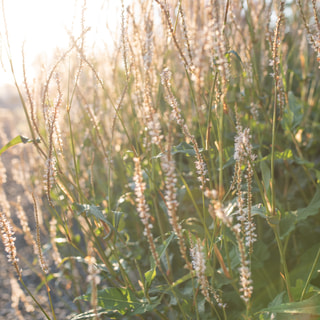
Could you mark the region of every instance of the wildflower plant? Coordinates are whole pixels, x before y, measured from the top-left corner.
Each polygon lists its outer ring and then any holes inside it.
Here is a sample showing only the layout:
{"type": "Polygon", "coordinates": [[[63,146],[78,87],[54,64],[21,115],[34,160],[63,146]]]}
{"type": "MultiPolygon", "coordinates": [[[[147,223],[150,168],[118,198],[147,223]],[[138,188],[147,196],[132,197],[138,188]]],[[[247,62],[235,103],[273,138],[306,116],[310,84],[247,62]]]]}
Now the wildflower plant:
{"type": "MultiPolygon", "coordinates": [[[[316,2],[290,1],[205,1],[137,0],[130,3],[120,1],[119,32],[115,37],[116,48],[110,56],[86,47],[86,36],[91,32],[85,21],[87,2],[82,3],[79,34],[69,32],[69,47],[60,52],[50,68],[31,87],[24,67],[23,86],[15,82],[25,116],[26,132],[9,140],[4,129],[0,129],[0,224],[3,247],[20,283],[46,319],[59,319],[55,304],[59,299],[66,302],[69,320],[92,319],[271,319],[319,317],[320,257],[319,237],[320,177],[318,141],[319,131],[319,16],[316,2]],[[27,244],[33,247],[32,265],[39,277],[39,287],[46,289],[48,304],[40,303],[36,292],[30,290],[24,274],[26,259],[15,242],[16,234],[21,231],[27,244]],[[9,202],[5,189],[11,178],[24,189],[9,202]],[[35,215],[31,218],[23,212],[26,203],[33,209],[35,215]],[[3,156],[8,154],[15,158],[10,167],[3,156]],[[14,154],[14,150],[22,150],[26,153],[14,154]],[[33,259],[39,262],[36,268],[33,259]]],[[[8,56],[15,74],[8,43],[8,56]]]]}

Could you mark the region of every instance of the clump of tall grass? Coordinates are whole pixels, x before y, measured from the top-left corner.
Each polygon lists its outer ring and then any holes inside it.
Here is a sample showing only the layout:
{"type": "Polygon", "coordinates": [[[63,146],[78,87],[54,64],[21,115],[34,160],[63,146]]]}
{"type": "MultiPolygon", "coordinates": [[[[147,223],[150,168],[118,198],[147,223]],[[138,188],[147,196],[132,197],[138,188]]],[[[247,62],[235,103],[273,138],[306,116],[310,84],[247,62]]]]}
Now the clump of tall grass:
{"type": "MultiPolygon", "coordinates": [[[[134,319],[269,319],[286,315],[298,319],[299,315],[319,316],[319,276],[316,271],[320,266],[319,229],[319,171],[317,137],[319,133],[319,83],[318,58],[319,20],[316,1],[309,4],[260,1],[243,2],[239,1],[150,1],[135,1],[126,7],[121,1],[119,48],[108,61],[86,49],[85,1],[81,21],[81,35],[70,35],[70,46],[54,63],[45,80],[40,82],[31,90],[25,69],[24,80],[25,94],[17,84],[35,152],[40,158],[37,163],[42,174],[33,176],[42,187],[33,198],[42,199],[42,211],[46,212],[43,225],[39,222],[37,201],[33,200],[37,228],[33,239],[24,223],[23,230],[28,236],[28,243],[35,243],[49,299],[48,307],[39,305],[46,318],[56,317],[50,291],[58,286],[63,287],[62,296],[69,294],[75,300],[70,309],[70,319],[134,319]],[[43,252],[40,240],[40,229],[47,230],[47,250],[43,252]],[[309,39],[310,48],[304,40],[309,39]]],[[[2,240],[23,285],[23,272],[18,265],[12,228],[1,212],[2,240]]]]}

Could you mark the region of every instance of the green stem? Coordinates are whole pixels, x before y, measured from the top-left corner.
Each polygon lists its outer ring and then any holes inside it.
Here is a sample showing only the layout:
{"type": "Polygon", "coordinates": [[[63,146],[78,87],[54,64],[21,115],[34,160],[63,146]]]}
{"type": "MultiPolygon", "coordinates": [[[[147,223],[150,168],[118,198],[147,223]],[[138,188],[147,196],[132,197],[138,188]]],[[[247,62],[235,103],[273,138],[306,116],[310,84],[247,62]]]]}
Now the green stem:
{"type": "Polygon", "coordinates": [[[191,97],[195,107],[197,114],[198,118],[199,130],[202,146],[205,147],[205,142],[203,133],[203,129],[201,123],[201,117],[199,109],[199,107],[197,107],[197,103],[194,90],[192,83],[192,81],[189,74],[187,68],[185,71],[186,73],[190,88],[191,97]]]}
{"type": "Polygon", "coordinates": [[[272,229],[273,229],[278,247],[280,256],[280,260],[283,267],[285,282],[290,302],[294,301],[291,293],[291,287],[289,274],[287,266],[285,257],[285,253],[279,236],[279,231],[277,226],[275,225],[271,225],[272,229]]]}
{"type": "Polygon", "coordinates": [[[306,292],[308,286],[311,280],[312,274],[313,274],[315,270],[320,257],[320,249],[319,247],[316,257],[312,266],[306,282],[302,292],[301,294],[300,301],[302,301],[306,292]]]}
{"type": "Polygon", "coordinates": [[[98,251],[103,262],[109,271],[110,273],[114,278],[115,279],[120,282],[117,275],[113,269],[112,265],[105,253],[103,248],[102,247],[98,238],[95,233],[91,224],[88,218],[85,215],[85,219],[88,226],[92,235],[93,235],[95,242],[97,251],[98,251]]]}
{"type": "Polygon", "coordinates": [[[186,181],[179,170],[177,170],[177,172],[181,180],[184,185],[189,196],[200,219],[205,231],[205,234],[208,240],[209,239],[211,238],[211,233],[209,232],[207,224],[205,222],[204,216],[203,216],[191,191],[186,181]]]}
{"type": "MultiPolygon", "coordinates": [[[[150,168],[152,176],[152,180],[150,180],[150,184],[151,196],[153,200],[154,210],[156,214],[156,218],[158,222],[159,229],[162,242],[166,241],[165,240],[165,228],[163,224],[164,219],[160,217],[159,207],[158,209],[156,194],[158,191],[155,184],[157,171],[156,168],[156,160],[154,157],[156,153],[155,147],[153,144],[152,149],[152,154],[153,156],[150,164],[152,168],[150,168]]],[[[169,255],[166,249],[165,255],[166,253],[166,258],[168,267],[169,275],[172,276],[172,267],[170,261],[169,255]]]]}
{"type": "Polygon", "coordinates": [[[231,260],[230,256],[228,243],[227,238],[227,236],[225,234],[225,229],[226,229],[225,225],[223,225],[221,234],[223,235],[223,241],[225,249],[227,265],[228,265],[228,270],[230,274],[230,277],[233,278],[233,272],[231,264],[231,260]]]}
{"type": "Polygon", "coordinates": [[[43,313],[46,318],[46,319],[50,320],[50,317],[49,316],[39,303],[36,298],[35,298],[31,292],[27,287],[24,282],[21,276],[19,278],[20,282],[28,293],[32,299],[40,309],[42,313],[43,313]]]}
{"type": "Polygon", "coordinates": [[[162,320],[168,320],[168,318],[164,315],[159,312],[161,311],[155,310],[154,309],[154,313],[158,315],[162,320]]]}
{"type": "Polygon", "coordinates": [[[224,116],[223,103],[224,102],[220,103],[219,118],[219,199],[221,200],[224,194],[223,174],[223,140],[224,130],[223,126],[224,120],[224,116]]]}
{"type": "Polygon", "coordinates": [[[56,317],[53,305],[51,296],[50,291],[50,289],[47,282],[47,281],[46,277],[45,280],[47,291],[50,304],[51,310],[53,317],[54,320],[56,320],[56,317]]]}
{"type": "Polygon", "coordinates": [[[274,176],[275,176],[274,170],[275,156],[275,149],[276,129],[276,120],[277,100],[277,88],[275,88],[274,104],[273,111],[272,130],[272,140],[271,159],[271,215],[274,216],[276,215],[275,202],[275,180],[274,176]]]}
{"type": "MultiPolygon", "coordinates": [[[[197,320],[201,320],[200,319],[199,313],[198,306],[196,299],[196,294],[194,294],[193,297],[193,301],[195,309],[197,320]]],[[[193,277],[192,279],[192,283],[193,293],[196,293],[195,281],[193,277]]]]}

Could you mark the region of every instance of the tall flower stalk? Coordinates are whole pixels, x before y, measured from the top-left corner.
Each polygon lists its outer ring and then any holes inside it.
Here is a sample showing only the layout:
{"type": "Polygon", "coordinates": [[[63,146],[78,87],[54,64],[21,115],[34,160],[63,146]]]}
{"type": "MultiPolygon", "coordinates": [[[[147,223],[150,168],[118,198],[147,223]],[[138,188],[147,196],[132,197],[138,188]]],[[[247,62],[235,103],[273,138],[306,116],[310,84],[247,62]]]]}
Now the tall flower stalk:
{"type": "Polygon", "coordinates": [[[19,267],[18,264],[19,259],[17,257],[16,247],[15,243],[16,237],[14,236],[14,232],[10,223],[5,215],[1,210],[0,212],[0,223],[1,237],[7,256],[8,262],[12,263],[20,279],[21,277],[21,272],[19,267]]]}
{"type": "Polygon", "coordinates": [[[180,251],[182,257],[186,263],[186,267],[190,270],[193,268],[187,256],[186,246],[183,234],[181,225],[179,223],[179,219],[177,213],[179,202],[178,204],[177,197],[177,189],[176,185],[177,181],[177,178],[175,170],[175,162],[172,157],[171,150],[172,137],[169,133],[167,151],[166,155],[162,159],[162,168],[165,174],[165,188],[166,186],[165,195],[165,199],[169,217],[169,221],[177,237],[180,251]]]}
{"type": "Polygon", "coordinates": [[[275,82],[274,91],[273,111],[272,126],[272,139],[271,162],[271,175],[272,191],[271,189],[272,195],[272,202],[271,215],[276,216],[275,199],[275,170],[274,166],[275,156],[276,127],[277,121],[277,114],[278,108],[282,108],[282,99],[280,98],[281,92],[282,83],[280,77],[279,65],[280,63],[279,51],[280,41],[280,28],[282,23],[284,19],[284,7],[285,1],[280,1],[279,16],[276,23],[276,27],[274,33],[273,45],[272,50],[272,59],[271,64],[273,68],[273,74],[275,82]]]}
{"type": "Polygon", "coordinates": [[[235,138],[235,147],[234,158],[236,162],[235,165],[235,178],[237,194],[237,199],[238,213],[237,218],[241,225],[241,231],[244,236],[246,246],[251,254],[253,250],[253,244],[256,240],[255,227],[252,217],[252,184],[253,170],[252,166],[256,157],[253,153],[252,149],[250,129],[248,128],[243,129],[237,119],[237,134],[235,138]],[[246,200],[247,207],[245,208],[244,190],[242,190],[243,174],[242,166],[245,166],[245,175],[247,191],[246,189],[247,202],[246,200]]]}
{"type": "MultiPolygon", "coordinates": [[[[190,236],[191,244],[190,253],[192,260],[192,266],[200,286],[200,290],[202,294],[210,305],[212,305],[211,294],[212,294],[218,306],[223,309],[224,314],[225,312],[226,304],[222,300],[222,299],[216,290],[210,285],[206,275],[206,262],[207,260],[204,251],[204,247],[199,237],[194,242],[190,236]]],[[[217,310],[214,311],[217,312],[217,310]]]]}
{"type": "Polygon", "coordinates": [[[158,266],[159,270],[162,270],[158,253],[157,253],[153,237],[152,230],[153,226],[150,221],[151,219],[150,210],[145,198],[146,183],[143,180],[140,158],[134,158],[135,168],[134,177],[133,179],[135,183],[135,190],[137,210],[141,221],[144,226],[144,234],[146,237],[149,244],[149,248],[157,266],[158,266]]]}
{"type": "Polygon", "coordinates": [[[51,189],[55,182],[55,178],[57,170],[56,167],[57,161],[55,151],[55,145],[62,153],[62,141],[60,133],[60,129],[58,123],[59,114],[62,101],[62,94],[60,86],[60,80],[57,74],[56,80],[58,91],[58,96],[56,101],[53,105],[47,104],[44,113],[45,117],[49,143],[48,144],[48,149],[46,163],[46,167],[44,177],[45,190],[50,204],[52,205],[50,193],[51,189]]]}
{"type": "MultiPolygon", "coordinates": [[[[218,198],[218,192],[215,190],[206,190],[205,194],[210,200],[209,212],[214,220],[217,218],[221,220],[221,222],[231,229],[236,238],[237,242],[240,262],[239,273],[240,294],[242,298],[246,305],[248,315],[250,307],[250,300],[252,296],[253,290],[253,284],[251,276],[251,264],[249,252],[248,248],[246,245],[245,237],[242,232],[241,223],[234,224],[232,219],[226,212],[228,208],[224,208],[218,198]]],[[[225,273],[228,275],[228,271],[226,269],[225,273]]],[[[228,209],[232,209],[232,207],[228,209]]]]}
{"type": "Polygon", "coordinates": [[[198,176],[198,180],[200,181],[201,185],[201,189],[204,190],[207,180],[207,168],[201,153],[199,147],[198,143],[196,139],[191,133],[181,114],[181,110],[175,97],[172,92],[170,80],[171,80],[172,75],[171,71],[166,67],[161,74],[161,81],[166,90],[166,99],[168,103],[172,108],[171,112],[171,116],[177,123],[180,126],[185,137],[186,138],[191,141],[195,151],[196,157],[195,165],[198,176]]]}

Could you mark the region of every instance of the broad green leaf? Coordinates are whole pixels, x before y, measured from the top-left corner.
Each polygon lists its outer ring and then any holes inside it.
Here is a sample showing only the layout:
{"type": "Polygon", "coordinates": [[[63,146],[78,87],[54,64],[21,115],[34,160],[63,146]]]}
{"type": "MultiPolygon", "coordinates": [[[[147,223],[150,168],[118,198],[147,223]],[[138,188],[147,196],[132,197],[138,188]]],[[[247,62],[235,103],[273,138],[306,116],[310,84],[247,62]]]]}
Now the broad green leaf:
{"type": "Polygon", "coordinates": [[[106,219],[102,211],[98,206],[87,204],[80,204],[74,203],[73,205],[74,209],[78,212],[78,214],[86,213],[87,216],[93,215],[94,216],[98,219],[103,221],[110,225],[109,221],[106,219]]]}
{"type": "Polygon", "coordinates": [[[263,268],[265,259],[266,260],[269,259],[270,255],[270,253],[266,244],[261,241],[254,243],[253,249],[254,247],[252,258],[252,268],[254,269],[258,269],[263,268]]]}
{"type": "Polygon", "coordinates": [[[283,116],[281,122],[282,127],[287,131],[294,132],[294,131],[300,124],[303,119],[304,114],[303,111],[304,108],[302,103],[297,97],[296,98],[292,92],[288,92],[288,106],[284,111],[283,116]]]}
{"type": "Polygon", "coordinates": [[[148,292],[151,294],[160,294],[164,293],[175,296],[176,295],[183,297],[181,293],[181,291],[177,290],[174,294],[173,290],[177,287],[188,281],[194,276],[193,274],[189,272],[181,278],[177,280],[170,285],[158,285],[157,287],[153,288],[148,292]]]}
{"type": "MultiPolygon", "coordinates": [[[[267,211],[265,207],[260,204],[259,204],[252,206],[251,211],[252,216],[257,215],[265,219],[265,218],[269,217],[267,215],[267,211]]],[[[246,211],[247,213],[247,210],[246,211]]]]}
{"type": "MultiPolygon", "coordinates": [[[[6,144],[5,146],[0,149],[0,155],[7,150],[12,147],[16,145],[21,143],[25,144],[27,143],[31,143],[34,141],[21,135],[19,135],[6,144]]],[[[35,141],[38,143],[41,141],[39,140],[35,141]]]]}
{"type": "MultiPolygon", "coordinates": [[[[261,271],[256,273],[255,278],[255,282],[259,285],[256,289],[256,296],[255,300],[257,304],[263,305],[267,302],[265,301],[272,301],[268,303],[268,308],[276,306],[284,303],[284,298],[285,300],[287,296],[287,292],[283,291],[279,293],[272,280],[276,280],[275,279],[271,277],[266,282],[266,278],[261,271]]],[[[270,320],[270,316],[266,318],[266,319],[270,320]]],[[[262,313],[267,314],[267,311],[262,313]]]]}
{"type": "MultiPolygon", "coordinates": [[[[304,279],[296,279],[295,286],[291,286],[291,294],[294,300],[297,301],[301,300],[301,295],[305,287],[306,282],[304,276],[304,279]]],[[[319,289],[311,285],[308,285],[306,288],[304,295],[304,297],[308,297],[313,296],[316,294],[320,294],[320,293],[319,289]]]]}
{"type": "MultiPolygon", "coordinates": [[[[172,232],[170,236],[163,242],[163,244],[156,249],[160,259],[161,259],[164,254],[166,251],[169,245],[172,241],[176,237],[174,232],[172,232]]],[[[150,286],[156,275],[156,267],[154,259],[152,262],[152,268],[148,271],[145,274],[145,278],[147,287],[151,287],[150,286]]]]}
{"type": "Polygon", "coordinates": [[[176,146],[174,146],[173,145],[172,150],[171,152],[173,155],[176,154],[180,153],[185,154],[188,156],[195,156],[196,153],[195,152],[194,148],[189,144],[185,142],[183,142],[176,146]]]}
{"type": "Polygon", "coordinates": [[[280,225],[280,238],[283,239],[289,235],[292,231],[294,231],[297,221],[297,216],[296,211],[292,212],[287,212],[283,214],[279,223],[280,225]]]}
{"type": "Polygon", "coordinates": [[[269,307],[262,310],[260,312],[284,313],[293,314],[305,314],[316,315],[320,316],[320,294],[315,295],[310,298],[300,302],[296,302],[286,303],[274,306],[269,307]]]}
{"type": "MultiPolygon", "coordinates": [[[[306,281],[310,271],[311,271],[313,264],[316,263],[315,268],[315,270],[320,269],[320,261],[315,261],[316,256],[319,249],[319,245],[318,243],[308,248],[306,248],[302,255],[299,258],[299,260],[297,264],[290,272],[290,278],[293,283],[299,279],[301,279],[305,282],[306,281]]],[[[311,275],[311,279],[317,277],[317,272],[315,271],[312,276],[311,275]]]]}
{"type": "Polygon", "coordinates": [[[285,216],[281,219],[280,224],[281,236],[280,234],[281,239],[282,239],[288,235],[295,229],[295,225],[311,216],[318,214],[320,211],[320,188],[318,188],[315,193],[311,201],[307,207],[299,209],[295,211],[285,213],[285,216]]]}
{"type": "MultiPolygon", "coordinates": [[[[134,293],[131,290],[123,288],[107,288],[109,289],[99,290],[97,296],[98,301],[97,302],[102,311],[107,311],[121,315],[135,315],[142,314],[146,312],[151,311],[160,303],[160,299],[155,298],[151,298],[151,304],[144,298],[141,299],[136,297],[134,293]]],[[[92,295],[85,295],[75,298],[78,300],[90,301],[92,295]]]]}
{"type": "MultiPolygon", "coordinates": [[[[185,142],[183,142],[176,146],[173,146],[171,150],[171,154],[174,155],[179,153],[184,154],[187,156],[195,156],[195,154],[196,154],[194,149],[193,146],[185,142]]],[[[152,158],[159,158],[163,156],[164,154],[165,153],[161,153],[157,155],[152,158]]],[[[202,150],[203,149],[200,149],[200,153],[202,150]]]]}
{"type": "Polygon", "coordinates": [[[283,303],[283,300],[286,294],[286,292],[284,291],[282,292],[275,297],[273,301],[269,304],[269,307],[272,307],[280,305],[283,303]]]}
{"type": "Polygon", "coordinates": [[[307,207],[306,208],[298,209],[297,212],[297,220],[300,221],[304,220],[310,216],[312,216],[318,214],[320,209],[320,188],[318,188],[315,193],[311,201],[307,207]]]}
{"type": "Polygon", "coordinates": [[[228,161],[223,165],[223,170],[229,167],[234,165],[235,161],[233,157],[230,157],[228,161]]]}
{"type": "MultiPolygon", "coordinates": [[[[223,170],[231,166],[234,166],[235,162],[234,157],[234,147],[229,147],[225,146],[223,149],[224,159],[227,161],[224,161],[223,170]]],[[[215,149],[211,149],[211,152],[214,154],[218,153],[217,152],[217,150],[215,149]]]]}
{"type": "MultiPolygon", "coordinates": [[[[264,219],[268,219],[269,222],[270,220],[270,216],[269,218],[268,213],[265,207],[261,204],[257,204],[257,205],[252,206],[251,211],[251,215],[253,216],[257,215],[263,218],[264,219]]],[[[239,210],[233,210],[230,216],[235,217],[237,217],[239,214],[239,210]]],[[[246,207],[243,211],[247,214],[248,213],[248,209],[246,207]]],[[[201,232],[203,232],[203,227],[202,230],[201,232]]],[[[199,223],[201,223],[200,221],[199,223]]],[[[192,220],[191,221],[192,223],[192,220]]]]}

